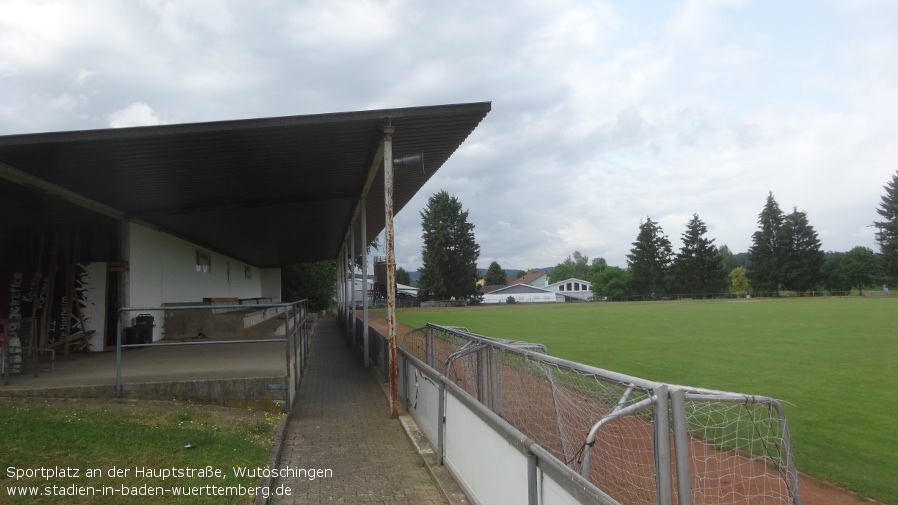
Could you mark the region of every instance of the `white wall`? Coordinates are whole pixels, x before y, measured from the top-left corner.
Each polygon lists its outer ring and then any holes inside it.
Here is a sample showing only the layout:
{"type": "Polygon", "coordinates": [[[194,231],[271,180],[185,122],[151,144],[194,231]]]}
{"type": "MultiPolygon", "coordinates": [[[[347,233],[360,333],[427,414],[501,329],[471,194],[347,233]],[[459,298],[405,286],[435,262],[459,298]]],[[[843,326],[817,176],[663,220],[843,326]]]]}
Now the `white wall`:
{"type": "Polygon", "coordinates": [[[590,300],[593,296],[591,283],[590,282],[578,279],[567,279],[567,280],[549,285],[544,288],[565,296],[582,300],[590,300]],[[563,285],[564,290],[560,289],[563,285]]]}
{"type": "Polygon", "coordinates": [[[453,473],[459,483],[475,503],[486,505],[516,505],[528,503],[528,464],[527,457],[514,447],[452,394],[446,394],[445,452],[444,463],[453,473]]]}
{"type": "MultiPolygon", "coordinates": [[[[133,307],[159,306],[165,303],[188,302],[201,302],[203,298],[214,297],[248,298],[269,297],[280,300],[280,269],[260,269],[197,246],[187,241],[134,223],[129,224],[126,241],[127,260],[129,265],[127,287],[127,305],[133,307]],[[197,250],[210,253],[211,263],[208,273],[197,271],[197,250]],[[247,279],[247,266],[249,266],[249,278],[247,279]]],[[[153,314],[157,325],[161,325],[163,314],[153,314]]],[[[137,312],[129,314],[126,325],[130,325],[137,312]]],[[[161,328],[153,334],[155,339],[161,338],[161,328]]]]}
{"type": "Polygon", "coordinates": [[[482,303],[487,304],[502,304],[506,303],[509,296],[514,296],[516,303],[555,303],[553,302],[563,301],[563,297],[559,297],[552,293],[519,293],[515,294],[490,294],[484,295],[482,303]]]}
{"type": "MultiPolygon", "coordinates": [[[[268,268],[260,270],[261,286],[261,297],[270,298],[272,303],[280,303],[282,290],[281,281],[281,268],[268,268]]],[[[287,300],[284,302],[292,302],[297,300],[287,300]]],[[[252,273],[256,273],[254,269],[252,273]]]]}

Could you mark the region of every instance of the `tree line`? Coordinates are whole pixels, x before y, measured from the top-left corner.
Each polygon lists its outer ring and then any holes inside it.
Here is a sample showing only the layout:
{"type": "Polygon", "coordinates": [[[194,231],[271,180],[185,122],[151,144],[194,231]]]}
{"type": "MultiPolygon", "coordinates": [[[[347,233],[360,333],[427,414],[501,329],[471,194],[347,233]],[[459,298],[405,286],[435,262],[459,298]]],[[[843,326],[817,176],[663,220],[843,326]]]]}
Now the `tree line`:
{"type": "MultiPolygon", "coordinates": [[[[879,253],[861,245],[846,252],[823,252],[817,234],[806,213],[795,208],[788,214],[782,212],[771,191],[758,218],[758,228],[747,253],[733,254],[725,244],[718,248],[707,234],[707,224],[694,213],[682,235],[682,247],[676,252],[659,224],[648,217],[640,223],[637,236],[627,257],[627,267],[609,266],[602,257],[592,259],[576,250],[548,274],[550,283],[574,277],[590,281],[596,296],[619,297],[631,295],[669,294],[678,293],[707,296],[727,291],[736,293],[763,292],[778,294],[782,291],[803,292],[820,289],[842,292],[878,285],[898,284],[898,176],[897,172],[887,184],[877,211],[883,220],[874,222],[879,253]]],[[[420,300],[478,299],[477,262],[480,252],[468,214],[458,199],[443,190],[430,197],[422,212],[422,264],[418,284],[420,300]]],[[[326,305],[332,297],[336,266],[332,261],[284,268],[282,284],[287,299],[314,298],[316,307],[326,305]]],[[[486,284],[505,284],[505,272],[495,260],[490,266],[485,277],[486,284]]],[[[402,269],[400,283],[410,284],[407,273],[402,269]]]]}
{"type": "MultiPolygon", "coordinates": [[[[894,284],[898,279],[898,171],[884,187],[885,193],[877,211],[883,220],[875,222],[880,253],[860,245],[846,252],[824,252],[817,234],[806,213],[795,206],[789,214],[782,211],[772,192],[768,194],[765,204],[758,217],[758,230],[752,234],[752,244],[747,253],[733,254],[726,245],[718,247],[708,235],[708,227],[698,214],[693,214],[681,236],[683,246],[676,252],[660,224],[648,217],[640,223],[637,236],[627,257],[627,267],[609,266],[601,256],[590,261],[588,257],[577,250],[549,273],[549,283],[571,278],[580,278],[591,282],[595,296],[619,297],[630,295],[670,294],[679,293],[704,296],[730,291],[736,293],[763,292],[779,295],[781,291],[802,292],[823,290],[843,292],[878,285],[894,284]]],[[[477,295],[476,262],[479,256],[479,248],[474,239],[474,226],[466,221],[468,215],[456,198],[443,191],[431,197],[426,208],[421,212],[424,244],[422,254],[424,261],[418,286],[423,299],[471,298],[477,295]]],[[[485,284],[505,284],[505,271],[493,260],[484,278],[485,284]]]]}
{"type": "MultiPolygon", "coordinates": [[[[869,248],[858,246],[847,252],[823,252],[817,234],[806,213],[795,208],[788,214],[782,212],[771,191],[758,218],[758,229],[752,236],[752,244],[741,262],[725,245],[718,249],[707,235],[707,226],[695,213],[682,236],[683,247],[677,253],[673,252],[671,243],[659,224],[649,218],[640,223],[638,235],[628,256],[626,268],[614,267],[590,271],[585,279],[591,281],[596,296],[620,297],[633,294],[668,293],[683,293],[708,296],[726,291],[738,293],[761,292],[779,295],[782,290],[800,293],[821,289],[835,292],[860,291],[874,285],[888,286],[898,281],[898,172],[887,185],[877,212],[883,219],[872,224],[878,230],[876,238],[881,250],[878,254],[869,248]]],[[[586,258],[575,251],[574,264],[580,258],[584,264],[586,258]]]]}

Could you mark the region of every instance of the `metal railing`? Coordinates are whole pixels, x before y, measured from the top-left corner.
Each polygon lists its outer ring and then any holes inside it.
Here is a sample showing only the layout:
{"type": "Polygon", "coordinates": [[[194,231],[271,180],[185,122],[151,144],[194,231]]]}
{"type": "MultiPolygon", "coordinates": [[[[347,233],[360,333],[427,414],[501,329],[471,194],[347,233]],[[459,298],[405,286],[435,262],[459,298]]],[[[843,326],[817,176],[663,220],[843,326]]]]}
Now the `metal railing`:
{"type": "Polygon", "coordinates": [[[39,355],[43,353],[51,354],[50,370],[52,370],[55,360],[55,351],[51,349],[45,349],[37,347],[38,340],[37,335],[37,321],[33,318],[17,318],[15,319],[0,319],[0,376],[2,376],[4,385],[8,385],[10,374],[26,375],[29,366],[33,369],[34,377],[38,377],[39,365],[39,355]]]}
{"type": "Polygon", "coordinates": [[[115,393],[118,398],[123,395],[122,370],[123,366],[122,349],[174,347],[182,346],[227,345],[235,344],[244,345],[280,343],[286,345],[287,409],[293,405],[311,344],[311,334],[308,328],[308,308],[307,299],[298,302],[274,304],[254,304],[250,305],[238,304],[193,305],[146,307],[124,307],[119,309],[116,336],[116,376],[115,393]],[[123,316],[134,312],[149,313],[164,313],[172,311],[180,311],[201,310],[205,311],[242,310],[275,309],[280,314],[284,314],[284,337],[270,338],[215,340],[203,340],[172,342],[159,341],[131,344],[123,343],[123,335],[125,328],[122,322],[123,316]]]}
{"type": "MultiPolygon", "coordinates": [[[[532,442],[525,451],[530,455],[540,454],[537,461],[550,457],[564,472],[564,478],[589,492],[567,503],[640,503],[664,505],[759,502],[797,505],[801,503],[787,422],[781,404],[772,398],[658,383],[553,357],[538,348],[470,333],[462,329],[429,324],[404,336],[400,351],[401,391],[407,407],[443,461],[452,443],[464,443],[446,435],[451,416],[445,414],[452,391],[463,391],[481,418],[489,418],[488,424],[497,430],[514,429],[508,437],[523,437],[532,442]]],[[[496,478],[491,485],[500,485],[502,479],[496,478]]],[[[534,499],[529,503],[545,503],[534,499]]]]}

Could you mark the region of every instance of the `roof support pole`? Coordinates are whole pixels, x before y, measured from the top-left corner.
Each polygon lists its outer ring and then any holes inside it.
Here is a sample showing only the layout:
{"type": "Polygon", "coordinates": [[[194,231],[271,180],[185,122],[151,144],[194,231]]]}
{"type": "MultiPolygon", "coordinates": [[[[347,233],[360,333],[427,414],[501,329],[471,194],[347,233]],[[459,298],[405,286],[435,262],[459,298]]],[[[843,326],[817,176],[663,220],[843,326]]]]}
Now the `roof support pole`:
{"type": "MultiPolygon", "coordinates": [[[[363,243],[362,252],[362,267],[363,289],[363,330],[364,364],[366,368],[370,366],[369,347],[369,313],[368,290],[369,292],[368,279],[368,265],[367,248],[363,243]]],[[[367,232],[366,197],[362,197],[360,205],[361,211],[361,236],[364,242],[367,232]]]]}
{"type": "Polygon", "coordinates": [[[348,245],[344,245],[342,261],[342,269],[344,273],[344,310],[345,322],[347,329],[351,331],[351,315],[350,298],[351,284],[350,273],[351,275],[350,266],[351,251],[349,250],[348,245]]]}
{"type": "Polygon", "coordinates": [[[350,270],[350,308],[349,312],[350,316],[350,330],[353,348],[356,344],[356,318],[355,314],[356,310],[356,289],[355,285],[356,279],[356,260],[355,237],[355,220],[350,225],[350,262],[349,266],[350,270]]]}
{"type": "Polygon", "coordinates": [[[393,216],[393,163],[392,142],[393,126],[385,126],[383,136],[384,188],[386,237],[385,237],[387,257],[387,311],[389,354],[389,375],[391,418],[398,418],[398,370],[396,346],[396,300],[395,263],[393,216]]]}
{"type": "Polygon", "coordinates": [[[343,324],[345,325],[346,307],[346,283],[345,260],[346,253],[345,252],[345,245],[342,245],[340,251],[340,255],[337,266],[339,274],[340,284],[340,299],[339,304],[340,308],[339,315],[343,324]]]}
{"type": "Polygon", "coordinates": [[[341,248],[335,261],[336,286],[335,287],[335,296],[337,308],[337,317],[339,321],[342,316],[342,274],[339,267],[341,262],[340,258],[342,257],[342,245],[341,248]]]}

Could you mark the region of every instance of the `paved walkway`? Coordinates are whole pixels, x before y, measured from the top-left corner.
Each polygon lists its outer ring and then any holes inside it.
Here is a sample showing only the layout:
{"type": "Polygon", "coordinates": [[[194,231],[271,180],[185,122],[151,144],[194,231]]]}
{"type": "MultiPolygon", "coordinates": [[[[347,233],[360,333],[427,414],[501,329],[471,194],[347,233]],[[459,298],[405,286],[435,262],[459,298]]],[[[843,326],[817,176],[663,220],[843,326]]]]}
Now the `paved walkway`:
{"type": "Polygon", "coordinates": [[[272,489],[282,484],[291,488],[292,496],[276,498],[277,504],[307,504],[320,503],[442,505],[447,503],[437,488],[398,421],[390,418],[388,400],[370,371],[364,369],[346,344],[335,318],[327,318],[318,322],[308,362],[308,368],[298,393],[298,404],[293,412],[286,436],[280,468],[331,469],[333,476],[311,480],[305,478],[277,479],[272,489]]]}

